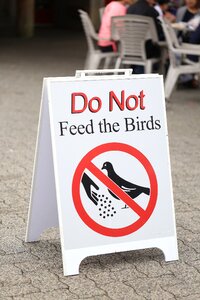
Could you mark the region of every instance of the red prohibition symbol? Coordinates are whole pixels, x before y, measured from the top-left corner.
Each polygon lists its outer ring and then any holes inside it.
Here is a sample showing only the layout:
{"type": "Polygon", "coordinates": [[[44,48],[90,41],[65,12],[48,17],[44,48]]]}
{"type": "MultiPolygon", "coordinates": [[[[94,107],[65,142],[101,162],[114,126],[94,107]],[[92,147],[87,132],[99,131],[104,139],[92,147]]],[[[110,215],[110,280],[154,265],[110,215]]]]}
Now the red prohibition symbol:
{"type": "Polygon", "coordinates": [[[121,143],[108,143],[97,146],[86,154],[82,159],[77,167],[73,177],[72,186],[72,191],[73,201],[77,212],[84,223],[90,228],[94,231],[98,233],[106,236],[115,237],[119,237],[131,234],[141,228],[148,220],[152,214],[156,205],[158,192],[158,187],[156,175],[152,166],[148,159],[137,149],[129,145],[121,143]],[[80,194],[81,179],[83,174],[86,169],[90,171],[94,175],[104,184],[111,190],[126,204],[136,213],[138,214],[139,218],[133,223],[127,226],[120,228],[111,228],[103,226],[92,219],[88,214],[83,206],[80,194]],[[113,151],[124,152],[129,154],[133,157],[137,159],[143,166],[148,176],[150,184],[150,195],[148,204],[145,210],[140,206],[131,198],[123,191],[109,178],[98,168],[91,161],[97,156],[101,154],[109,151],[113,151]]]}

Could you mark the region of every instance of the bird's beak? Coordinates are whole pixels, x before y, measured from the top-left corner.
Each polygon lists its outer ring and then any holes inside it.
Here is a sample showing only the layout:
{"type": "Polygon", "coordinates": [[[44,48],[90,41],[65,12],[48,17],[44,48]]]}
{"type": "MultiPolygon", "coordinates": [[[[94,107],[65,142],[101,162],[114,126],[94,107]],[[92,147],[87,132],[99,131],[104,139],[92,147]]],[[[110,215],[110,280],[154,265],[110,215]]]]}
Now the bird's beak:
{"type": "Polygon", "coordinates": [[[104,168],[106,167],[102,166],[101,170],[106,169],[104,168]]]}

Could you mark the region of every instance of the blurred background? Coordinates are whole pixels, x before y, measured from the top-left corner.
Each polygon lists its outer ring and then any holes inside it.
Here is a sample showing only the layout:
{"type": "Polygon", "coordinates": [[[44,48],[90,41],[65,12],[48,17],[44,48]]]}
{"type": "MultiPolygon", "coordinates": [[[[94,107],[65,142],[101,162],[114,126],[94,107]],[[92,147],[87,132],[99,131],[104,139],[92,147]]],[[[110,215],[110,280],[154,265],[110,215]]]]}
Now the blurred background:
{"type": "Polygon", "coordinates": [[[82,30],[80,19],[77,12],[78,9],[82,9],[88,12],[96,28],[98,28],[99,24],[99,15],[98,9],[106,4],[110,1],[98,0],[29,0],[0,0],[0,36],[14,36],[16,35],[24,37],[32,37],[37,29],[43,27],[51,29],[52,28],[66,29],[76,31],[80,31],[82,30]]]}

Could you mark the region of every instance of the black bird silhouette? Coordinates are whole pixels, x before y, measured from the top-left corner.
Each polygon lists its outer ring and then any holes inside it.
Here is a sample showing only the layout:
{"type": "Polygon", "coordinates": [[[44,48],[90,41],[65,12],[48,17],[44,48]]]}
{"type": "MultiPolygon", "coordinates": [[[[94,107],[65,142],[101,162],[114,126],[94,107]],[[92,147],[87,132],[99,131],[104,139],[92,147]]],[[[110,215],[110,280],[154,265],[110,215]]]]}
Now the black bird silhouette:
{"type": "MultiPolygon", "coordinates": [[[[127,181],[116,174],[115,169],[114,171],[113,165],[109,162],[105,162],[103,165],[102,169],[103,169],[107,170],[108,176],[111,180],[115,182],[121,189],[133,199],[134,199],[143,193],[147,195],[151,194],[150,193],[150,189],[145,187],[139,186],[127,181]]],[[[119,200],[120,200],[113,192],[108,189],[109,193],[115,198],[119,200]]]]}

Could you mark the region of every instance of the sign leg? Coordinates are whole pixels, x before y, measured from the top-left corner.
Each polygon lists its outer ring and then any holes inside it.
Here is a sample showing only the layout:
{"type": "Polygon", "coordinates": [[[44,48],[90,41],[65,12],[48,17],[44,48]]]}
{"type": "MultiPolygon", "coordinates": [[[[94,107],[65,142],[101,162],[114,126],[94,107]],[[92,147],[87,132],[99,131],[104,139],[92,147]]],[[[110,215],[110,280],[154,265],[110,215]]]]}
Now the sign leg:
{"type": "Polygon", "coordinates": [[[64,276],[75,275],[79,274],[79,268],[82,260],[87,256],[85,253],[84,248],[82,252],[80,249],[74,249],[72,250],[63,250],[62,252],[63,260],[63,264],[64,276]]]}
{"type": "Polygon", "coordinates": [[[165,259],[166,262],[171,261],[178,260],[179,258],[178,252],[177,239],[176,237],[167,237],[165,238],[161,238],[159,243],[159,241],[158,240],[158,245],[155,247],[157,247],[164,253],[165,259]]]}
{"type": "Polygon", "coordinates": [[[36,150],[34,166],[34,173],[32,183],[31,198],[30,202],[28,220],[26,238],[26,242],[37,241],[41,233],[46,229],[53,227],[58,226],[58,217],[56,197],[55,180],[54,175],[53,160],[51,140],[50,129],[50,124],[48,104],[48,100],[47,87],[44,79],[41,106],[40,113],[38,133],[36,150]]]}
{"type": "Polygon", "coordinates": [[[99,247],[93,247],[78,249],[66,250],[62,247],[64,276],[75,275],[79,274],[79,267],[83,259],[90,256],[126,251],[131,251],[136,250],[156,248],[160,249],[164,253],[165,261],[171,261],[178,260],[178,254],[177,241],[176,236],[171,236],[171,237],[152,239],[145,241],[138,241],[122,244],[106,245],[99,247]]]}

